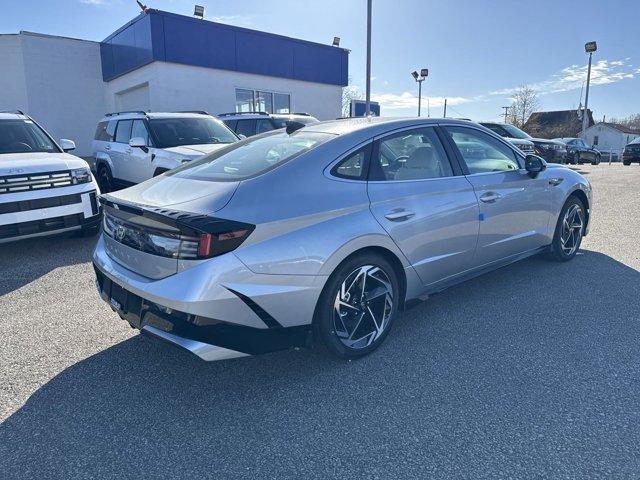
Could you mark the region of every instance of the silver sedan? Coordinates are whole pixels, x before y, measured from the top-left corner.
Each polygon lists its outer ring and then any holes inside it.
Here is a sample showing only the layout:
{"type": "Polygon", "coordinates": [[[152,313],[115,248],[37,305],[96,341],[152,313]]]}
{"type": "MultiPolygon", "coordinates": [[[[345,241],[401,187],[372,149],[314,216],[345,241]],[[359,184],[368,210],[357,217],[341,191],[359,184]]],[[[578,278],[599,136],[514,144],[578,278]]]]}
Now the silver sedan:
{"type": "Polygon", "coordinates": [[[573,259],[588,228],[592,199],[590,183],[578,173],[560,165],[547,165],[540,157],[525,154],[487,129],[474,123],[447,119],[364,119],[322,122],[302,127],[296,124],[239,142],[132,188],[102,196],[105,223],[93,257],[100,295],[124,319],[142,332],[183,347],[208,361],[306,345],[314,339],[339,358],[356,358],[374,351],[386,337],[405,305],[459,282],[535,254],[546,253],[558,262],[573,259]]]}

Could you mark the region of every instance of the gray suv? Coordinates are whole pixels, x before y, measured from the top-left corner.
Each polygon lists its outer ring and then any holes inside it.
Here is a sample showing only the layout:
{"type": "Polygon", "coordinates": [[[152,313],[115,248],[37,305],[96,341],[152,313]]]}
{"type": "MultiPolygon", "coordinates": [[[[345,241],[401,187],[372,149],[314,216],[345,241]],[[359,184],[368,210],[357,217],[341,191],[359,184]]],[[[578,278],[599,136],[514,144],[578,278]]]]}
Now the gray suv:
{"type": "Polygon", "coordinates": [[[238,135],[242,137],[247,137],[277,129],[285,128],[288,122],[294,122],[305,125],[318,122],[316,118],[307,113],[275,114],[271,114],[264,112],[237,112],[219,114],[218,117],[232,130],[238,135]]]}

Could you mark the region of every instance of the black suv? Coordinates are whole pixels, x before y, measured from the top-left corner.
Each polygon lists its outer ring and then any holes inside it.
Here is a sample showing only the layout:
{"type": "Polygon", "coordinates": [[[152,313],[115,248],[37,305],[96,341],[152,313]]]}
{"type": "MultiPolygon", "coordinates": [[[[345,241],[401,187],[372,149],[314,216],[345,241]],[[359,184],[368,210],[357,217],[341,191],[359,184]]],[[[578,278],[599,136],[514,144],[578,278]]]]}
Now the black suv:
{"type": "Polygon", "coordinates": [[[238,135],[247,137],[277,129],[285,128],[287,122],[291,121],[304,124],[314,123],[319,120],[307,113],[277,114],[271,114],[264,112],[235,112],[219,114],[218,118],[223,121],[226,125],[238,135]]]}
{"type": "Polygon", "coordinates": [[[634,162],[640,163],[640,139],[637,139],[626,145],[623,151],[622,160],[623,164],[627,166],[634,162]]]}
{"type": "Polygon", "coordinates": [[[590,147],[580,138],[573,138],[558,138],[554,140],[567,144],[567,162],[573,164],[591,163],[592,165],[596,165],[600,164],[601,154],[597,149],[590,147]]]}

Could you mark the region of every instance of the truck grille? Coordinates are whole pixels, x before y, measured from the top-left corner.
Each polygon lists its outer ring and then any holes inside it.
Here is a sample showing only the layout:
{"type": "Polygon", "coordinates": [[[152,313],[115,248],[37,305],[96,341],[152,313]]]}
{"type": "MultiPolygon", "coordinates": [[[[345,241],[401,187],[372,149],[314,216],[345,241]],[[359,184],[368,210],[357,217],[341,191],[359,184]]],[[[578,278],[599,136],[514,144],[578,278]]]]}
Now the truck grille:
{"type": "Polygon", "coordinates": [[[58,171],[56,172],[38,173],[27,175],[16,175],[0,177],[0,194],[13,193],[69,186],[72,185],[72,177],[70,171],[58,171]]]}

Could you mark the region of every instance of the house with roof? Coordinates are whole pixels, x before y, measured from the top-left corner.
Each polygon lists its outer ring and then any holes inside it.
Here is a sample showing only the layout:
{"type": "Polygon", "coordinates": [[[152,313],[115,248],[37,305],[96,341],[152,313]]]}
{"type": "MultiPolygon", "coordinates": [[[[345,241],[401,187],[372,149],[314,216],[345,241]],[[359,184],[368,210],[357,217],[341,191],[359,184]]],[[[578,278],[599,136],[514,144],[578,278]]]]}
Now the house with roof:
{"type": "Polygon", "coordinates": [[[600,122],[585,130],[584,139],[588,145],[592,145],[605,155],[611,153],[616,159],[626,145],[632,141],[640,137],[640,129],[636,129],[623,125],[612,123],[600,122]]]}
{"type": "MultiPolygon", "coordinates": [[[[544,138],[548,138],[579,137],[582,130],[582,113],[578,110],[569,110],[542,112],[533,112],[522,128],[533,137],[544,138]]],[[[594,125],[592,111],[588,109],[588,126],[594,125]]]]}

